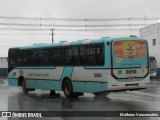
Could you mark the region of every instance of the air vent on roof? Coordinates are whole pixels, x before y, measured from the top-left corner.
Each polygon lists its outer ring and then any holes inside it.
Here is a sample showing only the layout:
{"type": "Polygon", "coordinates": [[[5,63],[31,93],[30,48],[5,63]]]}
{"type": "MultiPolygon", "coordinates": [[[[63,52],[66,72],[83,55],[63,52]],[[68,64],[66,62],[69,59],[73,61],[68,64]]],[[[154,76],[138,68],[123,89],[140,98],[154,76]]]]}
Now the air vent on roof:
{"type": "Polygon", "coordinates": [[[61,41],[58,43],[63,43],[68,41],[61,41]]]}
{"type": "Polygon", "coordinates": [[[135,35],[130,35],[130,37],[138,37],[135,35]]]}
{"type": "Polygon", "coordinates": [[[101,37],[101,39],[109,38],[111,37],[101,37]]]}
{"type": "Polygon", "coordinates": [[[35,43],[32,45],[41,45],[46,44],[48,43],[35,43]]]}
{"type": "Polygon", "coordinates": [[[80,40],[77,41],[80,41],[91,40],[89,39],[84,39],[80,40]]]}

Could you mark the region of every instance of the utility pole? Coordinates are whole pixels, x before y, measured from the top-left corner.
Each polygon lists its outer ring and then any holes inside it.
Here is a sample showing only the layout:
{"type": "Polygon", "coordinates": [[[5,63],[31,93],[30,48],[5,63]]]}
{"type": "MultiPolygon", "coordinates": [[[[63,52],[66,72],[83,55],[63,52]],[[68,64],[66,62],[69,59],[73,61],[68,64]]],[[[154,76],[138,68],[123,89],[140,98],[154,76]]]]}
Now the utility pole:
{"type": "Polygon", "coordinates": [[[52,35],[51,33],[52,37],[52,43],[54,43],[54,30],[56,29],[52,29],[52,35]]]}
{"type": "Polygon", "coordinates": [[[146,27],[146,21],[147,17],[148,16],[144,15],[144,21],[146,27]]]}

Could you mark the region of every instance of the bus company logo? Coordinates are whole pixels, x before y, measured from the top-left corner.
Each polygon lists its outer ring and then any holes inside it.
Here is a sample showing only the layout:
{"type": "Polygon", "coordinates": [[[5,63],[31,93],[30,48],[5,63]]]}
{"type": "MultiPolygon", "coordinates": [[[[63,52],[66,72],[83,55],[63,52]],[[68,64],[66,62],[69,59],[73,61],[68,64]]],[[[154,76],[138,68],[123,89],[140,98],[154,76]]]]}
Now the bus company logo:
{"type": "Polygon", "coordinates": [[[11,112],[2,112],[2,117],[11,117],[11,112]]]}
{"type": "Polygon", "coordinates": [[[8,118],[6,117],[10,118],[8,117],[24,117],[22,118],[27,117],[35,117],[33,118],[38,117],[42,117],[42,113],[38,112],[37,113],[35,112],[2,112],[2,117],[8,118]]]}
{"type": "Polygon", "coordinates": [[[118,74],[122,74],[122,70],[118,70],[118,74]]]}

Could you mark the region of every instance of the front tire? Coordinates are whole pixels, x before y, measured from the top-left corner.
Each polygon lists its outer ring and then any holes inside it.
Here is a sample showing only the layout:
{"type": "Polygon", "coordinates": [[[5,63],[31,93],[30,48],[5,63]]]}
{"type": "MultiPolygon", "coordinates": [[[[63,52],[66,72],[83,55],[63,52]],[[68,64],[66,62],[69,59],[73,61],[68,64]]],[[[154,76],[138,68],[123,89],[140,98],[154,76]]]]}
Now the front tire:
{"type": "Polygon", "coordinates": [[[28,89],[26,88],[26,84],[24,79],[22,82],[22,85],[23,93],[28,94],[28,89]]]}

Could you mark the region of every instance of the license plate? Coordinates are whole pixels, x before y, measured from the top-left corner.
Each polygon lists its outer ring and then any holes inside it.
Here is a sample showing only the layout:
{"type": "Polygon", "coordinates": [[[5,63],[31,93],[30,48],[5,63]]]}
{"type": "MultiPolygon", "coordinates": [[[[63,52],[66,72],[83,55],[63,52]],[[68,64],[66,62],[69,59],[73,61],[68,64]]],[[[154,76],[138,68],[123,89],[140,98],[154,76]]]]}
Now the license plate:
{"type": "Polygon", "coordinates": [[[131,83],[131,81],[135,81],[135,77],[128,77],[128,79],[131,83]]]}

